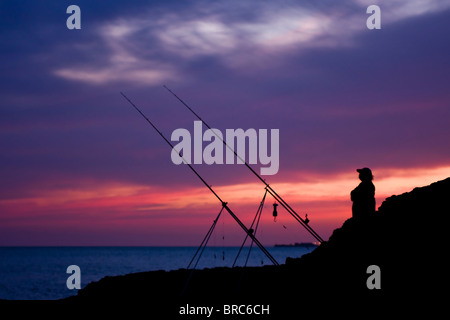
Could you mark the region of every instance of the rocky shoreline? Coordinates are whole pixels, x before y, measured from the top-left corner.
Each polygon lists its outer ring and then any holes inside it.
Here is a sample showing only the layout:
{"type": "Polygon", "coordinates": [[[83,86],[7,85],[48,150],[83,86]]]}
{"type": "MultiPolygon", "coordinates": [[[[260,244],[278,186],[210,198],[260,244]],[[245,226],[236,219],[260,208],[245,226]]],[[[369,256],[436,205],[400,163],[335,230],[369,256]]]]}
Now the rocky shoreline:
{"type": "Polygon", "coordinates": [[[162,271],[144,272],[105,278],[89,284],[78,292],[79,295],[62,300],[66,302],[131,302],[137,304],[142,303],[161,308],[166,305],[175,315],[185,305],[209,304],[213,305],[234,304],[267,304],[278,310],[289,313],[306,306],[320,312],[320,305],[326,302],[341,305],[348,303],[383,305],[394,302],[419,300],[428,293],[430,282],[429,270],[434,264],[434,257],[428,241],[432,235],[431,229],[424,225],[425,220],[435,219],[442,221],[442,215],[449,212],[450,177],[425,187],[416,188],[410,192],[387,198],[373,216],[357,220],[350,218],[339,228],[335,230],[328,241],[324,242],[312,252],[299,258],[288,258],[285,264],[278,266],[222,268],[196,270],[191,274],[190,270],[182,269],[168,272],[162,271]],[[367,283],[371,274],[367,268],[372,265],[379,266],[381,289],[369,289],[367,283]],[[191,276],[189,283],[186,288],[187,279],[191,276]]]}

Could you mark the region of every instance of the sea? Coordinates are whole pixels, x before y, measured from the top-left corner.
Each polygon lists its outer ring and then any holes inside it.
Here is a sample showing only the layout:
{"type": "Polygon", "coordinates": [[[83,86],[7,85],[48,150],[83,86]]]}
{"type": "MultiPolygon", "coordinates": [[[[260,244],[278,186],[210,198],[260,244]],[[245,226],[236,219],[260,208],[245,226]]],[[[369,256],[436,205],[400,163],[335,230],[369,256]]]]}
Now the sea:
{"type": "MultiPolygon", "coordinates": [[[[198,248],[194,247],[0,247],[0,299],[15,300],[53,300],[65,298],[77,294],[77,289],[67,285],[68,278],[72,276],[73,270],[68,270],[69,266],[75,265],[79,267],[80,283],[82,289],[91,282],[97,281],[107,276],[114,276],[146,271],[163,270],[167,271],[187,268],[198,248]]],[[[195,268],[198,269],[220,267],[232,267],[240,247],[206,247],[203,252],[195,268]]],[[[244,266],[247,259],[247,266],[256,266],[271,265],[270,260],[256,247],[243,247],[235,266],[244,266]]],[[[315,248],[293,247],[269,247],[267,251],[282,265],[287,257],[299,257],[313,250],[315,248]]],[[[197,260],[193,260],[193,267],[197,260]]]]}

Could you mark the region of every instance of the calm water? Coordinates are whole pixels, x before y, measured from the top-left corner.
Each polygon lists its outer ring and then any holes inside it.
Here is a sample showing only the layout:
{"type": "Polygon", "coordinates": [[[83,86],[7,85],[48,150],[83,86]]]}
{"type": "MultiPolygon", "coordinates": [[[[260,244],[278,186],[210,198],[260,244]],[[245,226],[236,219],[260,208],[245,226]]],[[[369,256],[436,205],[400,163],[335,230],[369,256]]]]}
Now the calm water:
{"type": "MultiPolygon", "coordinates": [[[[81,288],[85,287],[89,282],[97,281],[106,276],[112,276],[152,270],[175,270],[181,268],[186,268],[197,248],[193,247],[0,247],[0,299],[58,299],[77,294],[77,290],[69,290],[66,285],[66,281],[69,276],[66,272],[68,265],[78,265],[81,270],[81,288]]],[[[196,269],[224,266],[231,267],[239,248],[233,247],[207,247],[204,252],[196,269]]],[[[286,257],[298,257],[312,250],[298,247],[267,248],[279,263],[284,263],[286,257]]],[[[253,248],[247,266],[258,266],[270,264],[268,260],[258,248],[253,248]]],[[[248,248],[244,248],[237,265],[243,266],[247,255],[248,248]]]]}

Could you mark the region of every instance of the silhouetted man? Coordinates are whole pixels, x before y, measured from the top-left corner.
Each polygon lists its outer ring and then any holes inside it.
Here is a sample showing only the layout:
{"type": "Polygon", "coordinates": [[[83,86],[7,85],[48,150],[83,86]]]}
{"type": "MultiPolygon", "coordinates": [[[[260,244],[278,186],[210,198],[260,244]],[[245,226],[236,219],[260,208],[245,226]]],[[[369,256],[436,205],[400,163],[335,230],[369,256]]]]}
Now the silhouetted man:
{"type": "Polygon", "coordinates": [[[359,173],[359,178],[361,182],[351,193],[351,199],[353,202],[352,208],[353,218],[363,218],[369,216],[375,212],[375,187],[373,183],[372,184],[373,176],[371,170],[368,168],[363,168],[355,170],[359,173]]]}

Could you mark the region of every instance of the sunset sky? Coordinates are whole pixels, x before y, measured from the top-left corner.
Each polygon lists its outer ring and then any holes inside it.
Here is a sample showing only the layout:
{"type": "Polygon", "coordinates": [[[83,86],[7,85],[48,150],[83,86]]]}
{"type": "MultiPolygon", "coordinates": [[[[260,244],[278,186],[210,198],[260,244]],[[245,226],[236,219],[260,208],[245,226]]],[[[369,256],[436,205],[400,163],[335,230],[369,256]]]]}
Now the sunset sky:
{"type": "MultiPolygon", "coordinates": [[[[222,206],[187,166],[172,164],[170,148],[121,95],[121,91],[131,98],[169,139],[174,129],[185,128],[192,132],[195,117],[162,87],[167,85],[202,116],[212,126],[224,132],[228,129],[280,129],[279,173],[263,177],[302,217],[307,213],[312,227],[325,239],[351,215],[350,191],[358,184],[357,168],[370,167],[375,177],[377,207],[390,195],[399,194],[450,176],[450,1],[429,0],[265,1],[232,0],[222,1],[1,1],[0,9],[0,246],[21,245],[107,245],[198,246],[222,206]],[[381,30],[368,30],[366,8],[373,3],[381,7],[381,30]],[[72,4],[81,7],[81,30],[68,30],[66,8],[72,4]]],[[[264,186],[242,165],[202,165],[193,166],[246,225],[250,225],[264,192],[264,186]]],[[[315,240],[280,207],[277,222],[271,217],[273,199],[267,198],[257,236],[264,245],[315,240]]],[[[230,216],[222,215],[211,245],[239,245],[245,236],[230,216]]]]}

